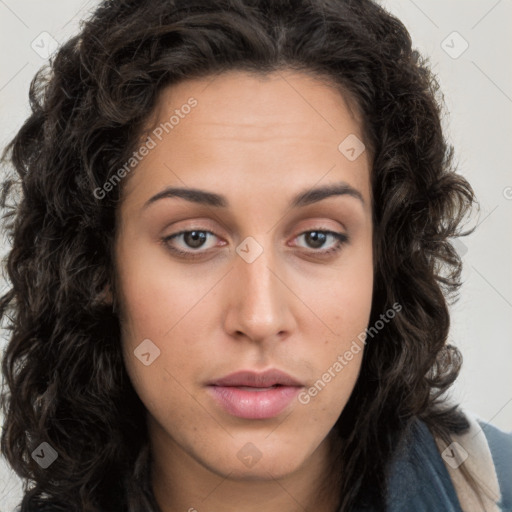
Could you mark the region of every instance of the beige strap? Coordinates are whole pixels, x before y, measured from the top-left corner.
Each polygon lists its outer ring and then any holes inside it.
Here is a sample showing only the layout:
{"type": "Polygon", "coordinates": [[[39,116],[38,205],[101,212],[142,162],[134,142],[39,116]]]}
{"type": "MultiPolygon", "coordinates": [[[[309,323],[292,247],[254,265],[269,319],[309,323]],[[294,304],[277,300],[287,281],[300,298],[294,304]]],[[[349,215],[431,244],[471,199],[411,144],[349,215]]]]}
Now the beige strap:
{"type": "Polygon", "coordinates": [[[441,439],[435,438],[436,442],[455,488],[463,512],[500,512],[499,502],[501,497],[498,480],[489,446],[485,434],[473,414],[463,411],[470,424],[470,429],[465,434],[459,435],[451,434],[452,442],[448,447],[441,439]],[[467,468],[482,489],[481,496],[484,504],[484,508],[473,490],[460,471],[462,464],[467,468]]]}

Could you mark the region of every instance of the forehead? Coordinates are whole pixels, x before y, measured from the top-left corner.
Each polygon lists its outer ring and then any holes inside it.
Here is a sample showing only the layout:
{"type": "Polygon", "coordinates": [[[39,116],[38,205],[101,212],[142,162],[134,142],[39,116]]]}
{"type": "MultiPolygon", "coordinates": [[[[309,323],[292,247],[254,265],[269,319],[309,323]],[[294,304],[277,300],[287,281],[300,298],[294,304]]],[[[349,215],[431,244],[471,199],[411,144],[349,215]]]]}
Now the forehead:
{"type": "MultiPolygon", "coordinates": [[[[215,186],[215,175],[224,181],[216,184],[228,190],[230,181],[236,188],[235,176],[245,180],[260,177],[262,181],[287,184],[291,173],[306,186],[309,180],[315,181],[331,169],[335,169],[329,178],[346,178],[359,188],[367,188],[369,163],[368,151],[355,160],[351,161],[341,152],[340,145],[346,138],[363,141],[363,129],[361,119],[353,103],[338,88],[322,79],[304,73],[280,71],[263,75],[239,71],[231,71],[202,79],[188,80],[161,89],[155,109],[148,120],[142,140],[149,136],[155,141],[154,146],[128,180],[126,193],[143,182],[156,179],[159,173],[168,180],[175,181],[178,174],[183,173],[196,185],[201,182],[215,186]]],[[[166,185],[160,180],[159,186],[166,185]]]]}
{"type": "MultiPolygon", "coordinates": [[[[211,136],[212,125],[222,135],[234,134],[240,138],[271,138],[286,125],[290,133],[322,136],[346,128],[358,133],[362,138],[360,117],[354,102],[348,100],[348,95],[324,78],[310,74],[282,70],[265,74],[234,70],[202,79],[188,80],[166,87],[160,92],[156,107],[150,118],[148,128],[155,127],[170,120],[170,114],[186,105],[191,97],[198,101],[193,113],[194,134],[200,134],[202,129],[211,136]]],[[[182,123],[177,133],[187,136],[187,123],[182,123]]]]}

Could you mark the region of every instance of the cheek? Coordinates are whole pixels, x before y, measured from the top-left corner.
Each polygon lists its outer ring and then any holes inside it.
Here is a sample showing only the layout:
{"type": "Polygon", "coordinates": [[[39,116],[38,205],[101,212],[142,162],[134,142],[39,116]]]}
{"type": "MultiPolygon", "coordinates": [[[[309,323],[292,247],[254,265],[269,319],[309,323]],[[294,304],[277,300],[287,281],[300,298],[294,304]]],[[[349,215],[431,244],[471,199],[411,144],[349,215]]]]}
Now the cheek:
{"type": "Polygon", "coordinates": [[[339,345],[339,349],[330,351],[328,361],[319,366],[319,372],[317,378],[306,387],[298,396],[298,400],[301,405],[315,410],[315,414],[306,418],[313,424],[319,417],[323,423],[334,423],[344,408],[351,394],[357,380],[361,367],[364,345],[358,341],[352,343],[344,343],[339,345]]]}
{"type": "Polygon", "coordinates": [[[133,249],[129,251],[126,242],[130,238],[129,233],[120,242],[117,250],[119,293],[121,306],[120,316],[121,324],[124,328],[124,337],[128,342],[135,343],[147,338],[155,340],[162,340],[166,338],[185,314],[197,295],[197,289],[191,285],[187,276],[180,272],[177,265],[169,265],[169,258],[163,248],[147,241],[135,244],[133,249]]]}
{"type": "MultiPolygon", "coordinates": [[[[140,340],[133,338],[123,338],[123,354],[125,367],[132,384],[137,394],[151,415],[165,423],[171,415],[175,424],[180,424],[184,418],[194,412],[198,418],[201,410],[192,411],[198,405],[193,398],[194,390],[190,387],[194,374],[194,358],[187,354],[187,343],[180,343],[177,337],[165,345],[158,341],[158,349],[148,346],[143,351],[139,350],[140,340]],[[149,354],[149,363],[144,356],[145,352],[149,354]],[[158,350],[154,354],[153,350],[158,350]]],[[[142,343],[147,343],[148,338],[142,343]]]]}
{"type": "Polygon", "coordinates": [[[342,252],[338,260],[327,267],[320,267],[316,270],[309,273],[306,278],[299,277],[302,297],[318,317],[324,320],[331,334],[341,340],[356,334],[354,330],[365,328],[369,319],[372,301],[374,280],[373,269],[372,238],[371,230],[360,229],[353,235],[353,240],[342,252]]]}
{"type": "Polygon", "coordinates": [[[190,288],[185,288],[182,277],[161,263],[160,251],[145,251],[136,247],[133,251],[127,251],[120,245],[119,254],[123,251],[122,258],[118,258],[118,288],[120,307],[119,317],[121,326],[123,354],[126,370],[138,395],[149,410],[157,408],[169,409],[173,403],[180,400],[180,394],[174,391],[179,388],[179,382],[183,382],[191,367],[193,360],[187,352],[187,339],[177,335],[187,311],[187,306],[194,298],[189,299],[182,291],[190,288]]]}
{"type": "MultiPolygon", "coordinates": [[[[331,277],[327,291],[320,290],[313,284],[309,284],[307,290],[311,307],[326,326],[323,342],[312,354],[317,371],[316,380],[307,387],[299,397],[299,402],[305,406],[313,408],[316,413],[305,417],[307,422],[335,423],[350,397],[360,372],[364,350],[364,334],[368,326],[371,311],[373,290],[373,271],[370,257],[365,261],[360,261],[349,269],[345,267],[331,277]]],[[[309,333],[309,340],[319,339],[312,330],[311,323],[305,320],[300,329],[309,333]]]]}
{"type": "Polygon", "coordinates": [[[333,352],[342,351],[367,328],[371,312],[373,292],[373,275],[371,266],[360,272],[344,270],[332,274],[325,282],[325,286],[320,286],[322,282],[313,280],[304,284],[303,297],[307,298],[307,305],[317,318],[313,323],[309,317],[304,319],[301,328],[304,332],[308,332],[314,338],[311,328],[318,329],[318,319],[322,321],[324,329],[321,329],[325,335],[324,339],[328,340],[323,347],[322,353],[327,357],[332,359],[333,352]]]}

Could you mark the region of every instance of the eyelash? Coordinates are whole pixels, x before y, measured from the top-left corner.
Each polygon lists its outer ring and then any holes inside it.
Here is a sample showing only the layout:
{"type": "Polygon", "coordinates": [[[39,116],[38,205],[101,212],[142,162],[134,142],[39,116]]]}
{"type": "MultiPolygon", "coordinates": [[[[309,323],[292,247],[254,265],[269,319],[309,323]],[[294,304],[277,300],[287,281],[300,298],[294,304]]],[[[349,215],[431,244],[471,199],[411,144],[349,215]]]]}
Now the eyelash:
{"type": "MultiPolygon", "coordinates": [[[[336,240],[336,244],[332,247],[326,250],[319,250],[311,249],[312,254],[323,257],[337,253],[349,242],[349,238],[346,234],[318,228],[305,231],[299,234],[296,238],[313,232],[328,235],[332,235],[336,240]]],[[[197,229],[190,229],[188,230],[184,230],[169,236],[162,238],[161,241],[170,251],[179,256],[194,259],[202,257],[209,251],[185,251],[175,247],[170,244],[171,240],[185,234],[196,231],[197,232],[210,234],[217,237],[213,231],[197,229]]]]}

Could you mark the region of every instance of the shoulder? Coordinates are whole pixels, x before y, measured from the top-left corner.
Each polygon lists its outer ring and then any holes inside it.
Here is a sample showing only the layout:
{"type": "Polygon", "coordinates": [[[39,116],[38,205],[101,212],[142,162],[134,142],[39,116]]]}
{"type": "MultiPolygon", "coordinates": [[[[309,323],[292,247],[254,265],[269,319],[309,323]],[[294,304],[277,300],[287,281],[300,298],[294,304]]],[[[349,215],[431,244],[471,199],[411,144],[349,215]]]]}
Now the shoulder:
{"type": "Polygon", "coordinates": [[[412,510],[441,510],[455,512],[481,510],[488,512],[512,512],[511,494],[512,480],[512,434],[504,432],[490,424],[476,420],[474,416],[463,411],[471,427],[462,434],[450,436],[452,443],[448,444],[433,436],[425,422],[416,418],[412,421],[397,448],[389,470],[387,507],[390,512],[404,512],[412,510]],[[486,490],[485,509],[481,507],[477,497],[462,474],[467,469],[486,490]]]}
{"type": "Polygon", "coordinates": [[[451,434],[451,443],[447,445],[442,440],[436,439],[437,446],[456,491],[463,510],[475,510],[482,509],[477,496],[465,477],[462,470],[466,470],[478,483],[486,512],[512,512],[512,434],[504,432],[493,425],[482,420],[469,411],[465,410],[464,414],[469,424],[469,429],[461,434],[451,434]]]}
{"type": "Polygon", "coordinates": [[[490,450],[498,480],[501,493],[501,506],[503,511],[512,512],[512,432],[506,432],[489,423],[487,423],[481,420],[477,420],[486,439],[490,450]]]}
{"type": "Polygon", "coordinates": [[[386,509],[390,512],[409,512],[413,510],[423,511],[440,510],[448,512],[461,512],[458,498],[434,438],[425,422],[415,417],[411,422],[408,427],[395,451],[388,475],[388,489],[386,503],[386,509]]]}

